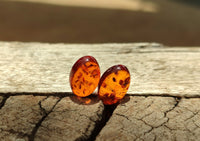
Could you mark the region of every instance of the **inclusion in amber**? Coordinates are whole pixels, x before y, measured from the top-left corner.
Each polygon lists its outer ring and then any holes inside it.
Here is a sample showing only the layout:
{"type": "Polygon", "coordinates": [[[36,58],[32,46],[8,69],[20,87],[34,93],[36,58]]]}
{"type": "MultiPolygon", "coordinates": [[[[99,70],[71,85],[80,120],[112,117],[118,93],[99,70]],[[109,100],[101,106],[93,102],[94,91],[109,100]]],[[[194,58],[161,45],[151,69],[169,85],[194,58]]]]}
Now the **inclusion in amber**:
{"type": "Polygon", "coordinates": [[[95,90],[98,85],[100,78],[100,69],[98,63],[94,57],[90,56],[85,56],[81,58],[74,64],[70,73],[70,82],[71,88],[74,94],[81,97],[85,97],[89,95],[95,90]]]}
{"type": "Polygon", "coordinates": [[[106,105],[111,105],[116,103],[120,101],[125,95],[126,94],[130,84],[130,74],[126,66],[122,65],[115,65],[107,70],[103,75],[100,80],[100,81],[98,89],[98,93],[99,97],[103,102],[106,105]]]}

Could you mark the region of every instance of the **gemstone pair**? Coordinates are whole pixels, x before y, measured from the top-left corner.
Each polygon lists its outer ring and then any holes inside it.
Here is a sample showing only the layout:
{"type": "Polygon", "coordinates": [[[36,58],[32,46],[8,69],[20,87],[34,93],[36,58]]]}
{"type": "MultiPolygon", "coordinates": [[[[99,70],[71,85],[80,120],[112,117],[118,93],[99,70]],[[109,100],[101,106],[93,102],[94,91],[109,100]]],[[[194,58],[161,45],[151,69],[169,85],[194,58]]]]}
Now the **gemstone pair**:
{"type": "Polygon", "coordinates": [[[111,67],[105,72],[104,73],[100,79],[100,68],[98,63],[94,57],[90,56],[85,56],[81,58],[73,65],[73,66],[70,73],[70,82],[71,88],[74,94],[81,97],[85,97],[93,93],[93,92],[96,88],[98,85],[98,95],[105,105],[109,105],[114,104],[120,101],[125,95],[129,87],[130,83],[130,74],[127,68],[123,65],[116,65],[111,67]]]}

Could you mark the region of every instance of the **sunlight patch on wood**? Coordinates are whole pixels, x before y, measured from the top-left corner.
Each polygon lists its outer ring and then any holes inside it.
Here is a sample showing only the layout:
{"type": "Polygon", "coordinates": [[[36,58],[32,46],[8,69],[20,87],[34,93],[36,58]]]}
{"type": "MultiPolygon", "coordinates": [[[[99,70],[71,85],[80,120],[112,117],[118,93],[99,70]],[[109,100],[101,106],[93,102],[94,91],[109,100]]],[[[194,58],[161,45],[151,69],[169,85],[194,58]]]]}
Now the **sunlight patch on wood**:
{"type": "Polygon", "coordinates": [[[61,0],[47,0],[49,1],[43,0],[9,0],[12,1],[30,2],[34,2],[48,4],[58,5],[67,6],[87,7],[92,8],[97,8],[114,9],[125,10],[138,11],[149,12],[153,13],[157,12],[158,8],[156,4],[151,2],[149,2],[142,0],[106,0],[97,1],[97,0],[61,0]]]}

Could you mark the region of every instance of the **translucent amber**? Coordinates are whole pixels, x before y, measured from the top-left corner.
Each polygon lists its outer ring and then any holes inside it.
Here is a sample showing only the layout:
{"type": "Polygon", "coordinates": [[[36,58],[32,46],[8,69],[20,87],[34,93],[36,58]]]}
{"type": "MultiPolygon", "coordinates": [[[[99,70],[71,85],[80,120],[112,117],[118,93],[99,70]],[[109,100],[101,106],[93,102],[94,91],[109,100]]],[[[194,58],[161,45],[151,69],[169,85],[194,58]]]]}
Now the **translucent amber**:
{"type": "Polygon", "coordinates": [[[105,105],[109,105],[114,104],[120,101],[125,95],[126,94],[130,84],[130,74],[128,70],[125,66],[121,65],[117,65],[108,69],[103,75],[100,80],[99,86],[98,89],[98,93],[99,97],[103,102],[105,105]]]}
{"type": "Polygon", "coordinates": [[[85,97],[91,94],[96,88],[99,82],[100,78],[100,69],[98,63],[94,57],[90,56],[85,56],[81,58],[74,64],[70,73],[70,82],[71,88],[74,94],[81,97],[85,97]]]}

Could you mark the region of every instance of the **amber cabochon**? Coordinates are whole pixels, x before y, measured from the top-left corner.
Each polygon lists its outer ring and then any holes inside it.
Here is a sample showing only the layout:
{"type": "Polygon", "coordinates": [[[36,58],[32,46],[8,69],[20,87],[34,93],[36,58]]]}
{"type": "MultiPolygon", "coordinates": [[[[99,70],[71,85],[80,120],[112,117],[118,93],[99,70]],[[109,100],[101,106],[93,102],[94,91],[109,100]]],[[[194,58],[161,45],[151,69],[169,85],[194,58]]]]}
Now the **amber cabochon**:
{"type": "Polygon", "coordinates": [[[77,60],[73,66],[70,73],[70,85],[72,90],[74,94],[81,97],[85,97],[93,93],[93,92],[96,88],[98,85],[100,78],[100,70],[99,65],[95,58],[91,56],[84,56],[77,60]]]}
{"type": "Polygon", "coordinates": [[[99,83],[98,88],[98,95],[101,100],[102,100],[105,105],[109,105],[114,104],[120,101],[124,97],[127,92],[128,89],[130,85],[130,75],[129,71],[126,66],[122,65],[115,65],[108,69],[102,76],[99,83]]]}

